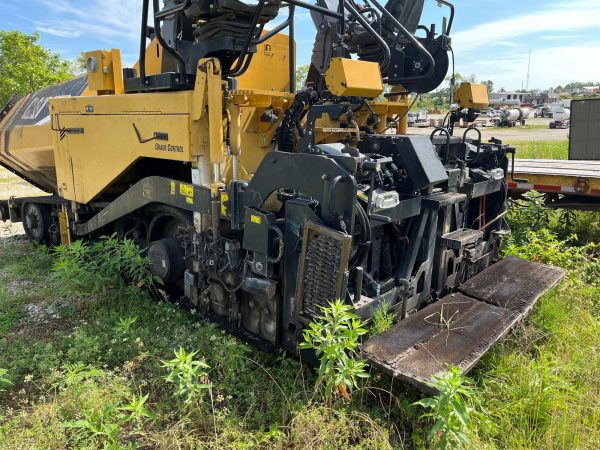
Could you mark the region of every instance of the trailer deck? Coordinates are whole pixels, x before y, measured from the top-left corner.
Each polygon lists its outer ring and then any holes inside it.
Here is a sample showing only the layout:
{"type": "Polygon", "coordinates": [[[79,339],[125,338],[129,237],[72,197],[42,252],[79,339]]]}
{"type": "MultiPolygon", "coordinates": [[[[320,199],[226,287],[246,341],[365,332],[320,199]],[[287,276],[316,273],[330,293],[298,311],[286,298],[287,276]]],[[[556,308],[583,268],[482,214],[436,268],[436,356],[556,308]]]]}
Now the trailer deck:
{"type": "Polygon", "coordinates": [[[532,190],[548,194],[560,194],[564,195],[562,203],[567,204],[569,199],[585,200],[585,204],[595,204],[600,208],[600,161],[587,160],[583,161],[579,160],[518,159],[517,159],[515,161],[514,174],[515,180],[508,176],[508,187],[513,195],[532,190]]]}

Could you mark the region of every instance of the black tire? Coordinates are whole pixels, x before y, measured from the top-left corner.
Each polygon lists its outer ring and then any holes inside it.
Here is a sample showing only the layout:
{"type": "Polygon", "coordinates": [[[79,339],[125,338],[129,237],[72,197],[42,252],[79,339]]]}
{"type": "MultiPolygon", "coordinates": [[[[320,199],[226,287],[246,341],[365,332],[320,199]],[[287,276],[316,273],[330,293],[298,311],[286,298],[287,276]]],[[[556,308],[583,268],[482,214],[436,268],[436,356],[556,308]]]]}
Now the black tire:
{"type": "Polygon", "coordinates": [[[38,243],[48,242],[49,236],[49,230],[52,224],[50,211],[47,205],[36,203],[24,203],[22,206],[22,221],[25,233],[32,240],[38,243]]]}
{"type": "Polygon", "coordinates": [[[179,230],[193,225],[193,219],[191,213],[174,208],[168,207],[158,207],[155,209],[150,209],[149,212],[151,219],[148,224],[147,242],[149,244],[160,239],[175,237],[179,234],[179,230]]]}
{"type": "Polygon", "coordinates": [[[185,269],[183,249],[180,240],[175,238],[165,238],[151,243],[148,249],[148,257],[150,260],[150,268],[153,274],[161,278],[166,286],[172,285],[182,278],[185,269]]]}

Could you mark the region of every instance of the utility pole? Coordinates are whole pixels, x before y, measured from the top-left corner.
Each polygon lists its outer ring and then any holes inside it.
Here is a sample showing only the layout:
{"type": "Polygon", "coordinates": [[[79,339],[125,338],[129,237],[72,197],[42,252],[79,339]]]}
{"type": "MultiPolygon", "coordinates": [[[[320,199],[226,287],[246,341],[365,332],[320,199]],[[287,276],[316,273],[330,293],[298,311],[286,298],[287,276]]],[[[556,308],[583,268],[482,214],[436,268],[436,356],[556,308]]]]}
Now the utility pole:
{"type": "Polygon", "coordinates": [[[529,53],[528,62],[527,75],[526,82],[526,86],[525,90],[528,91],[529,91],[530,72],[531,58],[531,48],[530,46],[529,53]]]}

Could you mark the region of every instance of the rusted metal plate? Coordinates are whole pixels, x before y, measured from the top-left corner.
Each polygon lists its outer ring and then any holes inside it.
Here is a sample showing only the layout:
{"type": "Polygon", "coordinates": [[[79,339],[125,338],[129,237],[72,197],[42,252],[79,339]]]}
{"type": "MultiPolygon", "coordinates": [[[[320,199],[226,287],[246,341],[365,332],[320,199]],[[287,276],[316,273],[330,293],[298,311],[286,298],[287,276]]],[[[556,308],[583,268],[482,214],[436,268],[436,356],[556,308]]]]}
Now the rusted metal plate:
{"type": "Polygon", "coordinates": [[[565,274],[565,270],[513,258],[508,258],[485,270],[475,278],[486,285],[477,285],[475,281],[470,282],[467,290],[478,297],[472,296],[463,290],[447,296],[399,322],[386,332],[367,341],[362,348],[363,355],[375,366],[392,375],[410,383],[426,391],[432,390],[427,384],[433,377],[446,371],[449,365],[454,365],[465,371],[470,370],[482,356],[520,320],[527,314],[540,296],[559,281],[565,274]],[[498,298],[494,298],[494,292],[498,292],[498,298]],[[517,269],[523,272],[514,273],[517,269]]]}
{"type": "Polygon", "coordinates": [[[528,261],[515,257],[506,257],[465,282],[457,290],[470,297],[524,314],[528,312],[542,294],[555,285],[567,274],[564,269],[528,261]]]}

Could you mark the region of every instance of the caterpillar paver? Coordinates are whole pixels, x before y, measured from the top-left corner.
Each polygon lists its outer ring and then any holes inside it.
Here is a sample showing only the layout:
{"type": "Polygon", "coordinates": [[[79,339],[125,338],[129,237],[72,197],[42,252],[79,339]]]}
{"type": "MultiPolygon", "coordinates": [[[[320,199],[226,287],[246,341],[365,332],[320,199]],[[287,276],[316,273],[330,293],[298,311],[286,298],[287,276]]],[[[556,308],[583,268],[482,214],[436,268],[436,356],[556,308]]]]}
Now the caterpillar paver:
{"type": "Polygon", "coordinates": [[[26,233],[34,240],[53,244],[115,232],[147,245],[154,272],[204,315],[262,348],[284,348],[296,354],[303,330],[327,302],[339,298],[353,305],[357,314],[367,321],[384,302],[399,320],[391,330],[364,343],[363,352],[374,365],[420,386],[451,363],[468,370],[484,352],[529,311],[538,297],[565,274],[558,269],[512,258],[499,261],[499,245],[509,230],[504,220],[509,147],[481,141],[453,135],[454,124],[462,118],[471,121],[488,101],[484,87],[463,83],[455,96],[461,107],[449,115],[449,124],[430,137],[406,135],[409,92],[427,93],[441,84],[447,72],[454,7],[443,0],[450,16],[428,27],[419,23],[425,0],[391,0],[387,3],[319,0],[314,5],[298,0],[260,0],[254,6],[235,0],[170,0],[163,2],[144,0],[142,6],[140,56],[135,67],[122,69],[119,50],[87,52],[87,75],[9,103],[1,115],[0,163],[49,193],[46,197],[8,199],[0,205],[3,220],[23,221],[26,233]],[[298,8],[309,9],[318,30],[307,85],[295,93],[294,17],[298,8]],[[285,7],[288,16],[268,31],[267,26],[285,7]],[[150,8],[154,26],[147,26],[150,8]]]}

